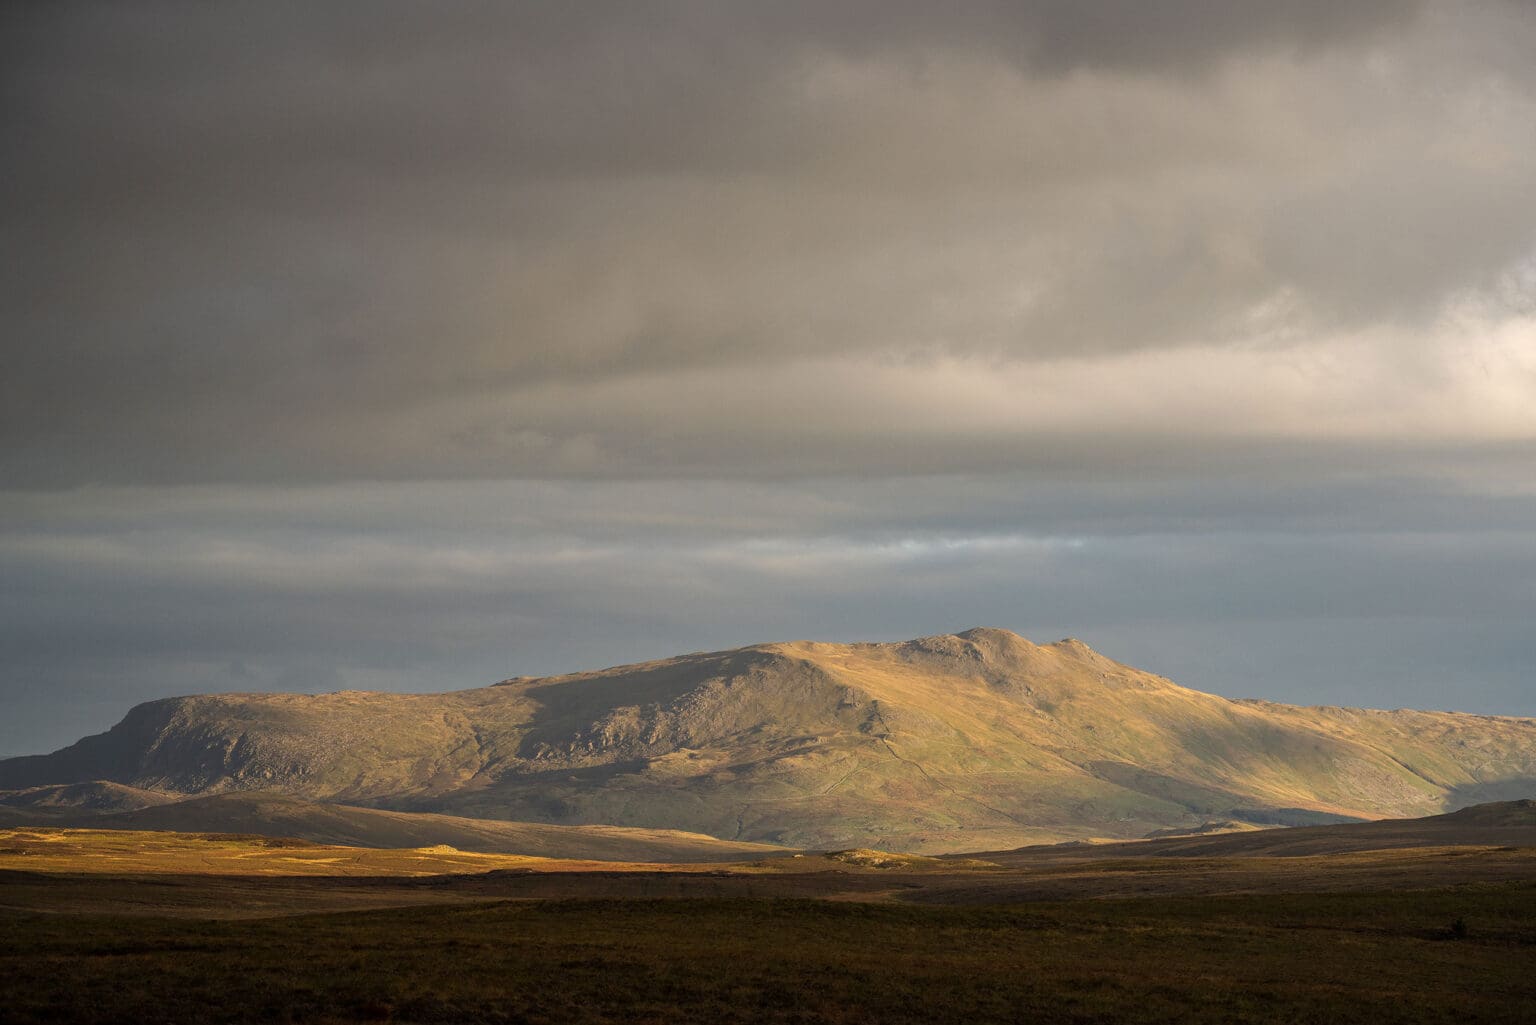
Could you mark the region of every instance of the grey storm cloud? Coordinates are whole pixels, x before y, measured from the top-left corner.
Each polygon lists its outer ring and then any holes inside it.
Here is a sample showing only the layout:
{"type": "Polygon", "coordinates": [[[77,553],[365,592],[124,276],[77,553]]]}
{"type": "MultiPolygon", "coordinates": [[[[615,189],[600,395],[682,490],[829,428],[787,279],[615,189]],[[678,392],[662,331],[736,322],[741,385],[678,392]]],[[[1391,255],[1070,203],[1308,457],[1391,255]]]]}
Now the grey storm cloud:
{"type": "Polygon", "coordinates": [[[0,644],[0,753],[19,753],[106,726],[135,700],[204,689],[443,688],[775,638],[883,639],[990,623],[1046,639],[1076,633],[1111,655],[1232,696],[1530,713],[1536,534],[1536,8],[1520,2],[743,2],[618,3],[34,3],[0,7],[0,644]]]}
{"type": "MultiPolygon", "coordinates": [[[[1296,346],[1337,335],[1345,373],[1439,391],[1442,352],[1387,336],[1436,324],[1471,302],[1497,320],[1529,298],[1535,148],[1526,131],[1536,107],[1518,40],[1536,42],[1532,20],[1517,5],[1433,6],[1399,3],[1201,3],[1166,4],[754,4],[470,5],[449,19],[418,5],[19,5],[9,10],[4,82],[8,190],[0,239],[17,258],[0,287],[9,349],[0,417],[8,479],[33,483],[564,475],[593,476],[904,472],[1033,465],[1066,449],[1087,461],[1149,434],[1145,417],[1086,429],[1051,396],[1082,384],[1060,362],[1199,348],[1261,353],[1214,371],[1254,381],[1296,346]],[[1009,397],[986,390],[999,367],[1018,377],[1009,397]]],[[[1157,425],[1168,451],[1204,451],[1211,421],[1236,429],[1250,414],[1241,408],[1202,410],[1197,427],[1157,425]]],[[[1172,366],[1155,400],[1189,406],[1187,368],[1172,366]]],[[[1293,436],[1281,411],[1246,429],[1255,445],[1293,436]]],[[[1338,435],[1360,428],[1305,409],[1338,435]]]]}

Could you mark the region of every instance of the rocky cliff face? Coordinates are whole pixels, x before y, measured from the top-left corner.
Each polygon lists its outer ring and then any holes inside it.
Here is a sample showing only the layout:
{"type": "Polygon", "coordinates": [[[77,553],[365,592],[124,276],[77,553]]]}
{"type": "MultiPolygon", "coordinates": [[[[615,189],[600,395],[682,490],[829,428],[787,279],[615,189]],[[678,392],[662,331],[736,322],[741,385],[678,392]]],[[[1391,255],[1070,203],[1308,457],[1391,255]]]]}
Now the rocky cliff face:
{"type": "Polygon", "coordinates": [[[0,789],[102,780],[178,795],[269,789],[312,799],[501,819],[685,829],[727,838],[813,847],[870,846],[927,851],[996,848],[1078,836],[1132,837],[1216,818],[1291,823],[1427,814],[1476,802],[1536,795],[1536,720],[1407,711],[1387,712],[1228,701],[1116,663],[1075,640],[1038,646],[1006,631],[981,629],[893,644],[774,644],[445,694],[220,695],[170,699],[137,707],[115,729],[50,755],[0,761],[0,789]]]}

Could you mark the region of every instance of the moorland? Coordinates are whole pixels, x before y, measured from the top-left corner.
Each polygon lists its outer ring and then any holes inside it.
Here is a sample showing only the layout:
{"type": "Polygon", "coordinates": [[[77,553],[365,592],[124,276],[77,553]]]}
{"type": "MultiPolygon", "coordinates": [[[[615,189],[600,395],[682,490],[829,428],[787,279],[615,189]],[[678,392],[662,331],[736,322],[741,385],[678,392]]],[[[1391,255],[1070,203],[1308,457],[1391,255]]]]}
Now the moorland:
{"type": "Polygon", "coordinates": [[[928,857],[867,850],[791,852],[726,864],[603,862],[461,853],[450,848],[362,849],[253,836],[27,827],[0,832],[0,954],[8,1021],[177,1022],[361,1021],[456,1022],[1095,1022],[1526,1022],[1536,1013],[1536,803],[1514,801],[1421,820],[1264,831],[1265,847],[1250,833],[1120,843],[1051,845],[968,856],[928,857]]]}

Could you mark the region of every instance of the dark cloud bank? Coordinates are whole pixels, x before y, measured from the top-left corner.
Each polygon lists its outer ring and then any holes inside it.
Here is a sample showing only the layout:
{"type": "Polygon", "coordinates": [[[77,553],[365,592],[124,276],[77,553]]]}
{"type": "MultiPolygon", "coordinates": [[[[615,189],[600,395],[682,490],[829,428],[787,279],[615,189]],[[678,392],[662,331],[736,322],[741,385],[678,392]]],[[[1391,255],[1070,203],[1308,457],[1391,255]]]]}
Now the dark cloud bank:
{"type": "Polygon", "coordinates": [[[421,5],[15,4],[0,14],[0,245],[8,258],[0,283],[0,675],[8,709],[0,753],[43,749],[109,724],[134,700],[216,689],[440,688],[774,638],[875,639],[992,623],[1039,638],[1078,634],[1112,655],[1221,693],[1291,700],[1535,714],[1536,507],[1536,19],[1522,3],[1189,3],[1165,4],[682,3],[421,5]]]}

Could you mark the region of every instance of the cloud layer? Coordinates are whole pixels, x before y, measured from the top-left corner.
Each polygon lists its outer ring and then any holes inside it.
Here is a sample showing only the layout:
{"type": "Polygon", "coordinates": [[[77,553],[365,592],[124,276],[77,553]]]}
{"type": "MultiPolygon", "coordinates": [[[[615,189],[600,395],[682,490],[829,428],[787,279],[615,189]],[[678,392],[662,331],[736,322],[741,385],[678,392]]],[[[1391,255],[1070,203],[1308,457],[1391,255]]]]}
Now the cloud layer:
{"type": "Polygon", "coordinates": [[[925,471],[1035,459],[1040,438],[1096,432],[1113,439],[1212,433],[1261,441],[1335,436],[1432,443],[1530,435],[1531,335],[1536,102],[1526,64],[1536,25],[1517,5],[1189,4],[974,4],[940,18],[928,5],[621,4],[556,11],[545,5],[487,5],[449,23],[412,5],[359,8],[50,5],[14,13],[5,73],[12,189],[2,231],[20,266],[2,285],[12,347],[3,401],[7,479],[20,484],[540,475],[607,476],[820,473],[901,463],[914,443],[925,471]]]}
{"type": "Polygon", "coordinates": [[[888,637],[981,623],[1082,634],[1114,654],[1225,692],[1382,704],[1435,703],[1434,680],[1457,676],[1469,708],[1519,710],[1532,654],[1515,625],[1530,612],[1536,476],[1536,14],[1516,2],[1015,3],[715,3],[461,4],[450,17],[416,4],[10,4],[0,26],[0,245],[12,258],[0,280],[0,518],[5,686],[31,704],[18,738],[74,700],[67,733],[134,698],[221,686],[444,685],[781,636],[888,637]]]}

